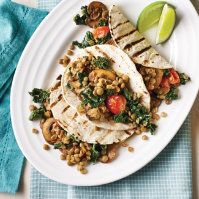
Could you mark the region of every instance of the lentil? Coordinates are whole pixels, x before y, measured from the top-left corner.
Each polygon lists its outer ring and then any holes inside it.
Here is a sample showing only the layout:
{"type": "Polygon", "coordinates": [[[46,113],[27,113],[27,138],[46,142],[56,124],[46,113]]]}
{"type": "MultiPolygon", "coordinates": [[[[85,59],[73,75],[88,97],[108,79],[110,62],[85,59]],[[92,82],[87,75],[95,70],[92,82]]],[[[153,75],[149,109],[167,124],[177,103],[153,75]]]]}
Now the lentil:
{"type": "Polygon", "coordinates": [[[161,113],[161,117],[166,117],[167,115],[167,113],[163,112],[161,113]]]}
{"type": "Polygon", "coordinates": [[[61,160],[66,160],[66,156],[63,154],[61,154],[60,157],[61,160]]]}
{"type": "Polygon", "coordinates": [[[31,112],[37,109],[37,107],[33,105],[31,105],[30,104],[29,109],[31,112]]]}
{"type": "Polygon", "coordinates": [[[87,172],[87,171],[84,167],[81,171],[82,174],[86,174],[87,172]]]}
{"type": "Polygon", "coordinates": [[[45,150],[49,150],[50,149],[49,145],[45,144],[43,146],[44,151],[45,150]]]}
{"type": "Polygon", "coordinates": [[[138,136],[139,134],[140,136],[141,132],[140,130],[136,130],[135,132],[138,136]]]}
{"type": "Polygon", "coordinates": [[[32,131],[33,133],[38,134],[39,131],[38,130],[33,128],[32,131]]]}
{"type": "Polygon", "coordinates": [[[104,91],[103,88],[97,88],[97,92],[96,90],[97,94],[98,95],[103,95],[104,91]]]}
{"type": "Polygon", "coordinates": [[[131,152],[135,151],[134,150],[134,148],[132,147],[128,147],[128,151],[131,152]]]}
{"type": "Polygon", "coordinates": [[[121,85],[121,88],[125,88],[125,84],[123,82],[121,85]]]}
{"type": "Polygon", "coordinates": [[[71,56],[72,54],[73,56],[73,52],[70,50],[68,50],[67,53],[67,55],[71,56]]]}
{"type": "Polygon", "coordinates": [[[59,64],[63,65],[64,63],[64,59],[59,59],[59,64]]]}
{"type": "Polygon", "coordinates": [[[108,162],[108,158],[109,159],[107,155],[103,155],[101,159],[103,163],[104,161],[104,163],[108,162]]]}
{"type": "Polygon", "coordinates": [[[142,136],[142,140],[147,140],[148,138],[148,136],[144,135],[142,136]]]}
{"type": "Polygon", "coordinates": [[[115,92],[118,93],[120,92],[120,88],[118,86],[115,88],[115,92]]]}
{"type": "Polygon", "coordinates": [[[74,50],[75,48],[75,46],[74,45],[70,45],[69,49],[70,47],[70,50],[74,50]]]}

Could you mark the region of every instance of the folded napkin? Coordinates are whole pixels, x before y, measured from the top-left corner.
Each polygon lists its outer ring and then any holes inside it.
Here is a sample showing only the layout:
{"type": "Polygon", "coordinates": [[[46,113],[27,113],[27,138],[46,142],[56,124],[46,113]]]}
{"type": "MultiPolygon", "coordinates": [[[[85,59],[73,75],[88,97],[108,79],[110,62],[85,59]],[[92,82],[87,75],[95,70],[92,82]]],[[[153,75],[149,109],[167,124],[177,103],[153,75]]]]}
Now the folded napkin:
{"type": "Polygon", "coordinates": [[[24,157],[19,149],[14,136],[11,124],[10,115],[10,89],[14,72],[21,54],[26,44],[34,31],[39,24],[48,13],[48,12],[26,7],[15,3],[13,3],[8,0],[0,0],[0,67],[0,192],[16,193],[18,186],[22,169],[24,157]]]}
{"type": "MultiPolygon", "coordinates": [[[[30,198],[33,199],[57,199],[61,198],[66,199],[118,199],[128,198],[137,199],[145,198],[160,199],[185,199],[192,198],[192,189],[191,156],[190,133],[190,117],[188,117],[177,134],[167,147],[150,163],[139,171],[119,181],[107,185],[91,187],[80,187],[63,185],[49,179],[44,176],[32,167],[31,170],[30,198]]],[[[38,8],[47,10],[51,10],[60,0],[37,0],[38,8]]]]}

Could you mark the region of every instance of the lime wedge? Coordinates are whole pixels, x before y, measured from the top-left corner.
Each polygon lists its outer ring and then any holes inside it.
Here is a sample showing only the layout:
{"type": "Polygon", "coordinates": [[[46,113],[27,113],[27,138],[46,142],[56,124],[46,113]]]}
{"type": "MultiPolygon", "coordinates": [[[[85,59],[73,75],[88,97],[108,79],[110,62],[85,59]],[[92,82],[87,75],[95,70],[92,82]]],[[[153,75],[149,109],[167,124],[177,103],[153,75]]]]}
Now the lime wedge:
{"type": "Polygon", "coordinates": [[[165,1],[158,1],[151,4],[144,8],[142,12],[140,14],[137,21],[137,29],[140,31],[138,32],[143,32],[149,29],[150,28],[159,21],[163,8],[166,3],[165,1]]]}
{"type": "Polygon", "coordinates": [[[162,11],[159,22],[158,27],[156,38],[156,44],[159,44],[165,42],[170,36],[174,28],[175,24],[176,15],[175,13],[175,9],[167,4],[165,4],[162,11]]]}

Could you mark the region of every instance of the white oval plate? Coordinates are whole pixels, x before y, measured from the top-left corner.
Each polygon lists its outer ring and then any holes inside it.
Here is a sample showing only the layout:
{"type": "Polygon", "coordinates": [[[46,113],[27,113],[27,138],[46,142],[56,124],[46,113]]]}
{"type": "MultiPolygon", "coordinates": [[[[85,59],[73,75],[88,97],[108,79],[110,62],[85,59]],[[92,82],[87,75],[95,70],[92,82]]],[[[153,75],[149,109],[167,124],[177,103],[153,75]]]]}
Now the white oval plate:
{"type": "MultiPolygon", "coordinates": [[[[109,183],[118,180],[135,172],[141,168],[149,162],[161,152],[174,136],[182,124],[188,114],[195,99],[198,90],[199,74],[198,57],[199,47],[199,42],[198,38],[199,32],[199,25],[198,16],[191,3],[187,0],[172,0],[171,2],[176,8],[177,15],[179,20],[171,38],[163,45],[155,46],[159,52],[174,64],[179,71],[185,72],[191,77],[192,81],[185,86],[180,86],[180,95],[181,99],[175,101],[169,106],[162,104],[160,110],[168,113],[168,117],[160,120],[158,130],[154,136],[149,135],[149,141],[143,141],[140,136],[133,136],[128,143],[136,149],[133,153],[129,153],[127,149],[122,147],[116,160],[109,164],[97,164],[88,166],[88,174],[84,175],[77,171],[76,168],[67,166],[66,162],[59,159],[60,151],[52,149],[48,152],[42,149],[45,142],[41,133],[37,135],[32,134],[32,128],[39,128],[39,122],[32,122],[28,120],[29,112],[28,107],[32,103],[31,98],[28,93],[35,87],[40,88],[48,88],[57,75],[65,70],[58,63],[59,58],[63,57],[72,41],[77,39],[81,41],[87,29],[85,26],[76,26],[72,19],[75,14],[80,11],[80,7],[89,3],[91,1],[85,1],[81,2],[78,0],[69,1],[65,0],[60,3],[46,18],[41,24],[30,40],[23,53],[19,62],[13,81],[11,95],[11,111],[12,123],[16,139],[21,150],[32,165],[44,175],[58,182],[71,185],[88,186],[99,185],[109,183]]],[[[138,16],[142,9],[152,1],[148,0],[136,1],[126,0],[102,1],[108,6],[114,3],[121,8],[131,21],[135,24],[138,16]]],[[[155,38],[155,30],[151,30],[146,35],[153,45],[155,38]]]]}

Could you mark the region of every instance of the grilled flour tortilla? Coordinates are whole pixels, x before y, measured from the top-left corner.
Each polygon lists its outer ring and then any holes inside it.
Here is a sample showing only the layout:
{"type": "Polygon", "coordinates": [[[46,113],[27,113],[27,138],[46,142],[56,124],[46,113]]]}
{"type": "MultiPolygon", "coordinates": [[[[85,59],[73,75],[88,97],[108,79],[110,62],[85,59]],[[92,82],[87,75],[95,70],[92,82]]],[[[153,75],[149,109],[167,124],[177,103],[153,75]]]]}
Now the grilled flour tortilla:
{"type": "Polygon", "coordinates": [[[84,120],[82,117],[78,115],[77,111],[68,104],[64,99],[62,94],[61,83],[60,77],[59,76],[53,84],[50,90],[50,108],[53,114],[53,117],[56,119],[60,126],[70,134],[83,141],[89,143],[98,143],[104,145],[115,143],[122,141],[126,139],[131,136],[134,132],[134,130],[117,131],[115,130],[113,131],[96,127],[93,123],[88,120],[84,120]]]}
{"type": "Polygon", "coordinates": [[[150,67],[160,69],[166,69],[174,67],[169,63],[162,57],[158,54],[158,53],[149,43],[136,29],[132,24],[121,12],[114,4],[110,10],[109,17],[109,25],[111,34],[114,41],[116,45],[126,53],[127,53],[134,63],[147,67],[150,67]]]}
{"type": "MultiPolygon", "coordinates": [[[[75,58],[71,64],[78,60],[90,55],[96,57],[100,56],[105,57],[111,61],[111,66],[110,66],[113,71],[122,73],[122,74],[126,75],[130,78],[129,83],[128,82],[130,91],[137,95],[141,96],[140,103],[146,108],[150,111],[150,96],[147,90],[143,81],[142,77],[136,69],[134,64],[128,56],[128,55],[118,48],[111,45],[98,45],[86,48],[79,53],[75,58]]],[[[88,117],[88,113],[80,113],[79,108],[82,102],[80,98],[77,94],[67,87],[70,78],[68,74],[72,71],[70,71],[71,68],[69,63],[69,67],[66,70],[62,78],[62,90],[63,96],[67,103],[77,111],[81,115],[82,119],[86,120],[91,119],[88,117]]],[[[112,120],[98,121],[92,120],[92,123],[97,126],[105,129],[116,130],[126,130],[134,128],[134,124],[132,122],[126,123],[117,123],[112,120]]],[[[78,81],[77,79],[77,83],[79,83],[78,81]]]]}

